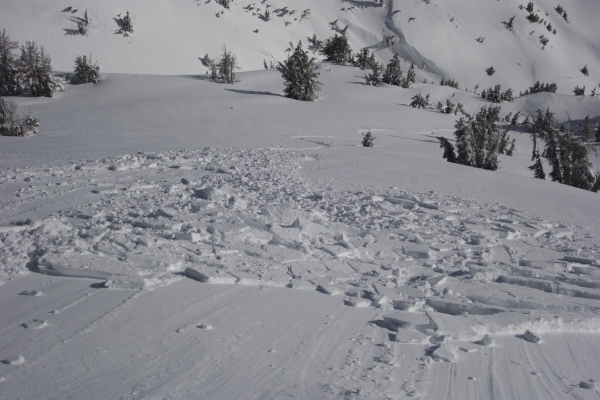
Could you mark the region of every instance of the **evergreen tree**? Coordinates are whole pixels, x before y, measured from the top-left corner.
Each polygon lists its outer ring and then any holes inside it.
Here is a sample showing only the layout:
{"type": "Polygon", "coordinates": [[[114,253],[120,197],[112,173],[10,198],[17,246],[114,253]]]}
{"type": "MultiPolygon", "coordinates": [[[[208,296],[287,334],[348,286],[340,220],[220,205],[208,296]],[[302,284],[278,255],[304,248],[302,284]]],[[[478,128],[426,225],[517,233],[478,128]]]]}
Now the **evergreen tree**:
{"type": "Polygon", "coordinates": [[[306,101],[310,101],[314,100],[318,97],[317,93],[320,89],[321,83],[316,79],[320,76],[314,63],[314,58],[309,58],[308,53],[303,50],[301,42],[299,42],[295,49],[293,54],[283,63],[278,64],[277,69],[285,80],[285,87],[284,92],[287,97],[298,100],[306,101]]]}
{"type": "Polygon", "coordinates": [[[411,64],[411,65],[408,71],[406,78],[402,79],[401,82],[401,86],[404,88],[410,88],[411,85],[415,83],[416,79],[415,69],[414,64],[411,64]]]}
{"type": "Polygon", "coordinates": [[[545,110],[538,110],[538,115],[531,129],[536,131],[538,136],[544,141],[545,145],[542,155],[548,162],[551,166],[550,179],[554,181],[586,190],[593,190],[599,185],[598,178],[600,175],[594,176],[591,171],[592,165],[588,159],[589,148],[583,137],[575,137],[571,129],[569,124],[565,125],[561,131],[555,118],[548,108],[545,110]]]}
{"type": "Polygon", "coordinates": [[[312,37],[308,37],[307,39],[309,43],[308,50],[312,51],[314,53],[320,53],[323,47],[323,42],[317,38],[316,33],[315,35],[314,33],[312,37]]]}
{"type": "Polygon", "coordinates": [[[534,176],[535,178],[545,180],[545,175],[541,161],[539,152],[536,152],[535,157],[534,155],[535,160],[534,164],[528,167],[528,169],[534,172],[534,176]]]}
{"type": "Polygon", "coordinates": [[[129,36],[129,34],[134,33],[134,30],[131,18],[129,14],[129,11],[127,11],[125,17],[121,18],[121,27],[118,33],[122,33],[125,37],[129,36]]]}
{"type": "Polygon", "coordinates": [[[0,95],[21,95],[22,89],[19,79],[19,70],[18,59],[13,52],[19,48],[19,47],[17,42],[11,40],[9,35],[8,35],[4,29],[0,33],[0,95]]]}
{"type": "Polygon", "coordinates": [[[596,142],[600,142],[600,124],[599,122],[598,127],[596,131],[595,140],[596,142]]]}
{"type": "Polygon", "coordinates": [[[366,134],[363,134],[362,145],[364,147],[373,147],[374,145],[374,140],[375,138],[369,130],[366,134]]]}
{"type": "Polygon", "coordinates": [[[375,62],[374,55],[372,55],[367,47],[360,50],[360,52],[355,55],[354,60],[354,65],[362,70],[372,69],[375,62]]]}
{"type": "Polygon", "coordinates": [[[384,84],[382,76],[383,66],[376,62],[371,66],[371,73],[365,76],[365,83],[368,85],[379,87],[379,86],[383,86],[384,84]]]}
{"type": "Polygon", "coordinates": [[[440,142],[440,147],[445,149],[444,150],[443,158],[447,160],[448,162],[455,163],[457,162],[456,157],[454,146],[445,138],[443,137],[437,137],[440,142]]]}
{"type": "Polygon", "coordinates": [[[352,50],[350,46],[346,37],[335,34],[333,37],[326,39],[321,52],[325,57],[325,61],[334,62],[332,63],[343,65],[347,63],[351,60],[352,54],[352,50]]]}
{"type": "Polygon", "coordinates": [[[222,54],[217,66],[219,74],[218,81],[231,84],[235,82],[236,76],[234,71],[239,68],[237,65],[237,59],[236,55],[232,52],[224,45],[222,49],[222,54]]]}
{"type": "Polygon", "coordinates": [[[49,56],[44,50],[43,46],[38,49],[37,45],[33,42],[28,41],[25,45],[21,46],[21,55],[19,59],[19,70],[23,85],[26,90],[30,91],[32,95],[39,96],[52,97],[57,88],[57,84],[52,76],[51,60],[49,56]]]}
{"type": "Polygon", "coordinates": [[[581,137],[583,142],[586,143],[590,142],[592,138],[593,132],[593,124],[588,114],[584,119],[584,123],[581,137]]]}
{"type": "Polygon", "coordinates": [[[412,102],[410,104],[411,107],[415,108],[424,109],[428,106],[429,106],[429,102],[430,94],[429,94],[425,97],[422,96],[421,93],[417,94],[411,98],[412,102]]]}
{"type": "Polygon", "coordinates": [[[39,120],[28,115],[19,119],[16,112],[17,107],[16,103],[3,99],[5,98],[0,97],[0,136],[27,136],[38,133],[39,124],[39,120]]]}
{"type": "Polygon", "coordinates": [[[100,80],[100,76],[99,72],[100,68],[97,64],[97,62],[93,62],[91,55],[88,60],[87,56],[83,55],[84,56],[77,56],[75,61],[74,74],[71,80],[71,83],[96,83],[100,80]]]}
{"type": "Polygon", "coordinates": [[[393,58],[391,59],[389,64],[387,64],[383,77],[383,81],[384,83],[396,86],[400,86],[403,74],[402,69],[401,71],[400,61],[397,54],[394,54],[393,58]]]}

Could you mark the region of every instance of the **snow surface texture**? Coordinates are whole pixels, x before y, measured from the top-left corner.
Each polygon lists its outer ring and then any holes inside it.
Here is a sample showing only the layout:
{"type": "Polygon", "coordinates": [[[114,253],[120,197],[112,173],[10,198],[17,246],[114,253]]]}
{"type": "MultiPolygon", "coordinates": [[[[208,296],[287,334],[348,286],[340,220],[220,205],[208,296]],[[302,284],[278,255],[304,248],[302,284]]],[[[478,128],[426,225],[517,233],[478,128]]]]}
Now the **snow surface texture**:
{"type": "MultiPolygon", "coordinates": [[[[49,218],[4,227],[0,236],[1,275],[4,280],[36,272],[53,276],[97,279],[81,298],[61,307],[54,299],[46,312],[43,306],[31,321],[20,321],[22,330],[56,329],[57,319],[89,296],[111,296],[116,307],[74,337],[77,349],[92,332],[104,341],[102,332],[133,311],[120,303],[129,299],[143,305],[157,295],[147,290],[186,281],[185,291],[202,293],[214,284],[213,297],[226,287],[248,287],[234,296],[262,293],[315,308],[334,307],[340,319],[327,318],[336,325],[348,317],[354,322],[332,332],[311,335],[311,340],[340,340],[329,335],[348,337],[345,348],[314,347],[334,356],[330,361],[286,361],[286,368],[307,368],[313,362],[325,376],[311,375],[300,388],[270,386],[268,377],[251,386],[255,397],[279,398],[285,394],[307,398],[332,398],[356,393],[364,398],[439,397],[428,392],[430,376],[442,373],[442,363],[459,363],[466,373],[486,356],[504,357],[505,347],[541,346],[553,337],[559,341],[570,331],[569,341],[581,337],[596,341],[600,326],[597,310],[600,297],[600,248],[597,240],[584,228],[547,221],[514,209],[456,198],[398,190],[373,190],[348,187],[347,191],[320,191],[298,173],[300,166],[314,161],[314,157],[281,150],[208,148],[201,150],[135,154],[54,168],[34,168],[5,172],[0,177],[2,185],[23,181],[31,184],[2,200],[2,213],[33,208],[42,199],[49,204],[72,197],[83,197],[86,203],[56,212],[49,218]],[[490,333],[502,343],[490,341],[490,333]]],[[[233,387],[217,388],[213,375],[190,387],[189,374],[202,374],[196,362],[169,355],[169,377],[153,377],[152,368],[130,391],[138,398],[151,398],[159,386],[162,397],[189,398],[193,392],[218,399],[241,395],[233,387]]],[[[49,354],[36,362],[37,366],[9,375],[3,393],[36,398],[56,376],[45,372],[44,363],[57,361],[49,354]],[[23,378],[41,382],[23,391],[23,378]]],[[[181,318],[170,334],[160,318],[154,326],[166,335],[186,334],[188,339],[173,342],[178,352],[195,342],[194,337],[225,329],[213,320],[221,314],[217,307],[196,322],[181,318]]],[[[107,370],[107,360],[93,366],[103,381],[118,379],[121,385],[110,389],[110,397],[125,396],[132,379],[107,370]]],[[[567,378],[557,386],[585,399],[591,375],[567,378]]],[[[71,397],[89,396],[93,387],[82,382],[66,390],[62,385],[52,386],[71,397]]],[[[530,362],[523,362],[523,374],[533,380],[522,387],[531,391],[548,380],[530,372],[530,362]]],[[[7,355],[5,366],[15,367],[42,354],[7,355]]],[[[479,388],[501,398],[514,398],[515,393],[479,384],[479,388]]],[[[264,341],[259,346],[271,345],[263,357],[278,358],[277,345],[264,341]]],[[[145,358],[151,353],[117,344],[117,348],[145,358]]],[[[454,395],[472,393],[466,375],[454,395]]],[[[74,365],[65,376],[85,379],[85,373],[74,365]]],[[[44,293],[29,290],[16,297],[37,296],[45,303],[44,293]]],[[[85,365],[93,360],[89,349],[81,360],[85,365]]],[[[244,362],[258,362],[255,355],[245,355],[244,362]]],[[[224,363],[223,356],[210,352],[218,364],[224,363]]],[[[551,368],[540,361],[535,368],[551,368]]],[[[121,357],[107,359],[120,364],[121,357]]],[[[289,375],[283,379],[295,386],[289,375]]],[[[260,318],[280,318],[270,314],[260,318]]]]}
{"type": "Polygon", "coordinates": [[[518,92],[538,81],[559,83],[558,94],[540,93],[502,104],[501,116],[522,110],[525,117],[548,105],[561,121],[571,118],[576,129],[585,115],[599,121],[600,99],[570,95],[574,85],[593,87],[600,76],[597,22],[600,3],[590,0],[565,5],[571,24],[561,19],[551,1],[541,0],[534,4],[558,31],[552,37],[543,26],[527,22],[518,1],[388,1],[382,9],[370,1],[272,0],[272,10],[286,6],[297,13],[264,22],[235,2],[229,12],[213,2],[178,1],[112,2],[90,0],[66,5],[57,1],[1,0],[0,24],[17,41],[35,40],[46,47],[58,69],[70,70],[75,56],[92,52],[103,70],[101,84],[72,86],[52,99],[21,97],[13,100],[41,120],[41,134],[30,138],[0,138],[0,399],[237,399],[470,399],[597,399],[600,362],[598,355],[600,283],[600,217],[597,194],[531,178],[530,135],[512,131],[518,145],[514,157],[500,156],[500,170],[492,172],[446,163],[436,136],[451,138],[456,116],[407,107],[412,95],[431,93],[432,104],[452,98],[472,113],[486,103],[462,86],[486,88],[499,83],[518,92]],[[345,27],[354,51],[368,45],[380,61],[388,61],[394,51],[417,65],[417,82],[411,89],[363,86],[364,70],[320,63],[322,90],[319,102],[297,102],[282,97],[283,81],[276,70],[239,73],[235,86],[209,83],[197,58],[207,53],[216,58],[225,43],[238,55],[243,71],[285,58],[288,41],[304,40],[314,32],[323,39],[345,27]],[[136,32],[127,38],[115,34],[117,16],[129,9],[136,32]],[[87,37],[70,34],[86,7],[92,20],[87,37]],[[444,77],[459,80],[460,89],[422,83],[444,77]],[[368,130],[375,135],[375,148],[363,149],[359,141],[368,130]],[[509,32],[501,22],[515,15],[515,29],[509,32]],[[541,51],[538,36],[548,34],[551,44],[541,51]],[[194,76],[151,76],[147,73],[190,74],[194,76]],[[383,44],[386,35],[394,35],[392,49],[383,44]],[[498,72],[489,78],[484,70],[493,65],[498,72]],[[310,7],[310,18],[293,20],[310,7]],[[578,72],[587,63],[590,77],[578,72]],[[63,12],[70,5],[78,12],[63,12]]]}

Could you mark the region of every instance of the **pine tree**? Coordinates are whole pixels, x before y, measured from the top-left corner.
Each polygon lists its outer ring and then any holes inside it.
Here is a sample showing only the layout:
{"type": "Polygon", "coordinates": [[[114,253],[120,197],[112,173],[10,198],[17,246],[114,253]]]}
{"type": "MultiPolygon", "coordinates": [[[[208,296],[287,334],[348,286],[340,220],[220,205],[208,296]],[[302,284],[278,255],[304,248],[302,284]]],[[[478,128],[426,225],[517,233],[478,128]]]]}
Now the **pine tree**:
{"type": "Polygon", "coordinates": [[[17,126],[18,128],[16,110],[17,106],[15,102],[9,101],[0,96],[0,136],[16,136],[17,126]]]}
{"type": "Polygon", "coordinates": [[[91,55],[87,58],[84,54],[83,56],[77,56],[75,61],[74,74],[71,80],[71,83],[96,83],[100,80],[100,76],[99,72],[100,68],[97,63],[98,62],[93,62],[91,55]]]}
{"type": "Polygon", "coordinates": [[[19,78],[19,70],[18,59],[13,52],[19,48],[19,47],[17,42],[11,40],[9,35],[8,35],[5,30],[0,31],[0,95],[20,95],[22,92],[22,87],[19,78]]]}
{"type": "Polygon", "coordinates": [[[232,52],[224,45],[222,49],[221,57],[218,63],[219,81],[223,83],[227,83],[231,84],[235,82],[236,76],[234,71],[239,68],[237,65],[237,59],[236,55],[232,52]]]}
{"type": "Polygon", "coordinates": [[[369,130],[366,134],[363,134],[362,145],[364,147],[373,147],[374,145],[374,140],[375,138],[369,130]]]}
{"type": "Polygon", "coordinates": [[[134,33],[134,30],[131,18],[129,14],[129,11],[127,11],[125,17],[121,18],[121,27],[118,33],[122,33],[125,37],[129,36],[129,34],[134,33]]]}
{"type": "Polygon", "coordinates": [[[385,85],[384,84],[382,76],[383,66],[376,62],[371,66],[371,73],[365,76],[365,84],[377,87],[385,85]]]}
{"type": "Polygon", "coordinates": [[[528,169],[534,172],[534,178],[545,180],[545,175],[541,161],[539,152],[536,152],[535,157],[534,155],[535,162],[534,164],[528,167],[528,169]]]}
{"type": "Polygon", "coordinates": [[[593,124],[588,114],[584,119],[584,123],[581,137],[583,142],[586,143],[590,142],[592,138],[593,132],[593,124]]]}
{"type": "Polygon", "coordinates": [[[28,115],[21,118],[18,118],[16,111],[17,107],[16,103],[0,97],[0,136],[27,136],[38,133],[39,124],[39,120],[28,115]]]}
{"type": "Polygon", "coordinates": [[[333,37],[326,39],[321,52],[325,57],[325,61],[334,62],[332,63],[343,65],[350,61],[352,56],[352,50],[350,46],[346,37],[335,34],[333,37]]]}
{"type": "Polygon", "coordinates": [[[429,102],[430,94],[429,94],[425,97],[422,96],[421,93],[417,94],[411,98],[412,102],[410,104],[411,107],[415,108],[424,109],[428,106],[429,106],[429,102]]]}
{"type": "Polygon", "coordinates": [[[400,61],[397,54],[394,54],[393,58],[391,59],[389,64],[387,64],[383,77],[383,81],[384,83],[396,86],[400,86],[403,74],[402,69],[401,71],[400,61]]]}
{"type": "Polygon", "coordinates": [[[52,75],[51,59],[42,46],[39,50],[35,42],[27,41],[25,45],[21,46],[21,55],[19,61],[19,70],[23,83],[23,87],[29,91],[35,96],[39,96],[52,97],[56,89],[56,85],[52,75]]]}
{"type": "Polygon", "coordinates": [[[444,149],[443,158],[447,160],[448,162],[455,163],[457,162],[456,157],[454,146],[445,138],[443,137],[437,137],[440,142],[440,147],[444,149]]]}
{"type": "Polygon", "coordinates": [[[595,190],[597,183],[597,177],[592,174],[591,169],[592,165],[588,159],[589,148],[583,137],[576,138],[571,129],[569,124],[563,126],[562,133],[553,115],[548,108],[545,110],[538,110],[538,115],[532,127],[539,137],[544,141],[545,145],[542,155],[548,162],[551,166],[550,179],[554,181],[586,190],[595,190]]]}
{"type": "Polygon", "coordinates": [[[408,71],[406,78],[402,79],[401,82],[401,86],[404,88],[410,88],[411,85],[415,83],[416,79],[415,69],[414,64],[411,64],[411,65],[408,71]]]}
{"type": "Polygon", "coordinates": [[[599,122],[598,127],[596,131],[595,140],[596,142],[600,142],[600,124],[599,122]]]}
{"type": "Polygon", "coordinates": [[[372,55],[367,47],[360,50],[360,52],[355,55],[354,60],[354,65],[362,70],[372,69],[373,65],[375,61],[374,56],[372,55]]]}
{"type": "Polygon", "coordinates": [[[297,100],[308,101],[314,100],[318,97],[317,93],[320,89],[321,83],[317,80],[320,74],[317,70],[317,66],[314,65],[314,58],[309,58],[308,53],[303,50],[301,41],[299,42],[295,49],[293,54],[283,63],[278,64],[277,69],[285,80],[285,87],[284,92],[286,96],[297,100]]]}

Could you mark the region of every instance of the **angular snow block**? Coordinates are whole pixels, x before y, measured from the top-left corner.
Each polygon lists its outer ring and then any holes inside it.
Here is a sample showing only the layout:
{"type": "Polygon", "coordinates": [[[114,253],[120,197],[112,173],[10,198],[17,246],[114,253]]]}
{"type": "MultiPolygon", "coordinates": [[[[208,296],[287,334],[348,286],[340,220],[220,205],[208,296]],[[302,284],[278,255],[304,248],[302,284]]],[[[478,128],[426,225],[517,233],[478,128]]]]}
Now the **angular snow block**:
{"type": "Polygon", "coordinates": [[[103,283],[103,287],[110,289],[129,289],[140,290],[144,289],[145,285],[145,280],[140,276],[112,276],[103,283]]]}
{"type": "Polygon", "coordinates": [[[394,341],[398,343],[413,344],[425,344],[429,342],[429,335],[426,334],[419,331],[398,328],[396,334],[394,341]]]}
{"type": "Polygon", "coordinates": [[[224,274],[220,274],[215,270],[210,270],[206,268],[198,267],[187,267],[185,271],[184,270],[184,275],[189,278],[197,281],[205,283],[224,284],[236,284],[238,278],[235,277],[226,273],[224,274]]]}
{"type": "Polygon", "coordinates": [[[526,341],[533,343],[539,343],[541,340],[541,338],[534,333],[528,330],[526,330],[524,334],[520,337],[526,341]]]}
{"type": "Polygon", "coordinates": [[[402,251],[405,256],[411,256],[415,258],[424,259],[430,259],[434,256],[434,251],[427,245],[423,244],[411,243],[404,243],[402,251]]]}

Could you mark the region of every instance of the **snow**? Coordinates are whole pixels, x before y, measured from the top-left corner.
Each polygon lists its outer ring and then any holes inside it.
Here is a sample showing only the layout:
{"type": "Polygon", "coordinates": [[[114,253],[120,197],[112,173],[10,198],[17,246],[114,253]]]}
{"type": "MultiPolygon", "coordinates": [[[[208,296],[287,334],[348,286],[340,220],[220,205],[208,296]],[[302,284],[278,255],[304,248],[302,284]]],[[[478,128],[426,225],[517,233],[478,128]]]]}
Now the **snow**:
{"type": "Polygon", "coordinates": [[[571,24],[565,23],[546,0],[535,3],[559,31],[543,51],[530,27],[516,1],[451,3],[392,0],[383,9],[365,1],[272,0],[272,8],[311,9],[311,16],[301,22],[287,16],[265,23],[235,2],[229,12],[213,2],[106,2],[83,0],[72,6],[91,13],[90,36],[64,35],[71,23],[62,2],[3,1],[0,23],[15,40],[36,40],[46,47],[58,69],[69,70],[75,55],[91,51],[102,65],[103,79],[99,84],[71,86],[53,99],[22,97],[13,100],[41,121],[40,135],[24,138],[2,137],[0,156],[0,399],[77,398],[189,399],[202,398],[400,399],[404,398],[597,399],[600,360],[596,351],[600,326],[600,217],[597,194],[531,178],[529,134],[512,131],[518,145],[514,157],[500,156],[500,170],[492,172],[446,163],[437,136],[451,137],[456,116],[406,106],[417,92],[430,93],[434,104],[452,97],[472,113],[485,103],[462,86],[502,84],[519,92],[538,79],[559,84],[559,94],[538,93],[501,104],[501,115],[521,110],[528,117],[547,105],[561,120],[600,119],[600,98],[570,96],[571,85],[595,85],[600,73],[595,26],[600,3],[588,0],[566,6],[571,24]],[[363,70],[320,63],[322,95],[317,102],[298,102],[282,97],[283,81],[276,70],[258,71],[263,59],[282,60],[288,41],[333,34],[329,23],[337,18],[354,48],[370,45],[382,62],[393,54],[381,44],[385,32],[398,35],[393,50],[418,64],[417,82],[445,77],[459,80],[461,90],[419,82],[410,89],[363,86],[363,70]],[[207,80],[197,58],[207,52],[216,57],[223,42],[237,52],[243,69],[236,85],[220,85],[207,80]],[[113,17],[129,9],[136,32],[128,38],[114,34],[113,17]],[[359,143],[367,130],[375,135],[375,147],[363,148],[359,143]],[[506,31],[501,21],[517,14],[514,32],[506,31]],[[489,78],[483,70],[493,63],[498,72],[489,78]],[[577,70],[586,63],[591,71],[588,79],[577,70]]]}

